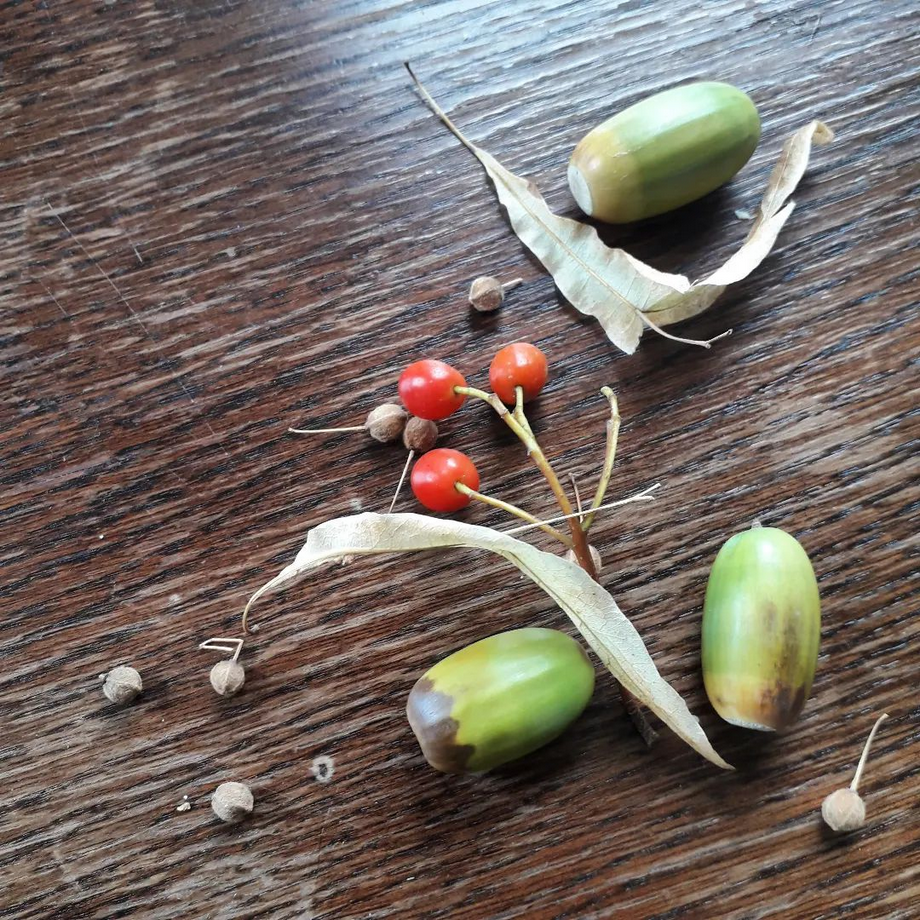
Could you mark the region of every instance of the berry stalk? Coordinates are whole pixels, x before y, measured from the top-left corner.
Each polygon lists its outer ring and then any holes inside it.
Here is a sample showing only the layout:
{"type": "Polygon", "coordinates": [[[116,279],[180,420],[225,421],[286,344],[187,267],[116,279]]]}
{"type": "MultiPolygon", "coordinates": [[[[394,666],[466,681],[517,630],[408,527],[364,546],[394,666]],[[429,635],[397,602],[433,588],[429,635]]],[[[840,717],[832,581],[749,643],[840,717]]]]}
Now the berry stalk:
{"type": "MultiPolygon", "coordinates": [[[[529,455],[550,486],[563,515],[574,515],[574,509],[557,476],[531,429],[523,409],[523,395],[522,388],[516,388],[517,398],[515,409],[511,413],[497,395],[474,388],[465,386],[455,388],[456,393],[479,399],[490,405],[524,445],[529,455]]],[[[569,518],[569,524],[572,540],[572,547],[579,564],[592,577],[596,577],[596,572],[583,528],[576,516],[569,518]]]]}
{"type": "Polygon", "coordinates": [[[620,418],[617,399],[610,387],[604,386],[601,390],[601,394],[606,397],[609,403],[611,416],[607,423],[607,437],[604,462],[600,479],[591,505],[591,509],[584,519],[582,525],[583,529],[586,533],[593,523],[597,509],[602,505],[611,476],[615,459],[620,423],[620,418]]]}
{"type": "Polygon", "coordinates": [[[505,511],[517,517],[542,530],[561,542],[568,548],[572,549],[573,545],[570,538],[547,522],[540,519],[517,506],[494,497],[482,493],[472,489],[461,482],[457,482],[454,486],[456,490],[469,497],[488,505],[505,511]]]}

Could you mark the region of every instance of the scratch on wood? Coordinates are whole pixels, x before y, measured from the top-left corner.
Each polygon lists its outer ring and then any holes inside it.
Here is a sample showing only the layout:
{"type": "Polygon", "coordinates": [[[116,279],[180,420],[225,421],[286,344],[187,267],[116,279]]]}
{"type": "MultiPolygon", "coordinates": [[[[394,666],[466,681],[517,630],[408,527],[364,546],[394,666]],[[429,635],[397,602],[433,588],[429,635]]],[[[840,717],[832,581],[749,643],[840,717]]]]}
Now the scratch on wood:
{"type": "Polygon", "coordinates": [[[119,290],[111,278],[89,252],[80,240],[68,227],[60,215],[46,198],[45,203],[49,210],[73,240],[110,286],[142,330],[145,336],[149,336],[148,329],[139,316],[119,290]]]}
{"type": "Polygon", "coordinates": [[[39,279],[34,278],[35,283],[39,284],[45,292],[51,299],[65,317],[70,318],[70,316],[47,286],[39,279]]]}

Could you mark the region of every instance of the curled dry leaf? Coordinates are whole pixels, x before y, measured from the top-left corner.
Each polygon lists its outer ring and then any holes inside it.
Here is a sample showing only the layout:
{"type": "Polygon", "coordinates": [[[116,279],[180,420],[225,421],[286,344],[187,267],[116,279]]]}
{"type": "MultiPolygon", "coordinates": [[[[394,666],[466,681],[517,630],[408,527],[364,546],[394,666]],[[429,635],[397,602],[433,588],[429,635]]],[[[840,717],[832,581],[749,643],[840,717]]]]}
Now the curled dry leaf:
{"type": "Polygon", "coordinates": [[[562,294],[579,311],[598,319],[609,339],[626,353],[633,353],[646,326],[669,338],[707,347],[711,343],[672,336],[661,328],[693,317],[706,310],[729,285],[743,279],[760,264],[773,247],[778,234],[794,208],[793,202],[785,203],[807,168],[812,144],[829,144],[834,133],[820,121],[813,121],[796,132],[786,142],[762,200],[756,220],[741,248],[722,266],[706,278],[692,284],[686,276],[660,272],[619,249],[605,247],[593,226],[553,214],[534,184],[512,173],[485,151],[468,140],[423,87],[407,64],[406,66],[424,100],[452,132],[479,160],[494,184],[500,202],[506,209],[514,232],[549,271],[562,294]]]}
{"type": "Polygon", "coordinates": [[[252,603],[266,592],[289,583],[317,567],[347,556],[457,548],[480,548],[503,556],[543,589],[571,619],[580,633],[617,680],[703,757],[722,768],[732,769],[714,750],[696,718],[690,712],[681,696],[662,678],[635,628],[620,610],[610,594],[577,565],[490,528],[409,513],[378,514],[366,513],[331,520],[313,528],[294,561],[256,592],[245,607],[244,622],[252,603]]]}

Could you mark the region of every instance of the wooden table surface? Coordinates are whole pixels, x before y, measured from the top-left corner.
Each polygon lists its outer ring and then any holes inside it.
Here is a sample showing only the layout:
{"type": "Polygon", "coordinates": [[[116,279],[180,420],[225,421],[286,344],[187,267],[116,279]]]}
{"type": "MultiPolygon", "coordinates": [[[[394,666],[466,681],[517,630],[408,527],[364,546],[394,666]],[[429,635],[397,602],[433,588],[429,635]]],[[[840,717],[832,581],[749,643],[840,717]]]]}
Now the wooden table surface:
{"type": "MultiPolygon", "coordinates": [[[[585,2],[126,0],[5,2],[0,15],[0,229],[3,595],[0,691],[0,916],[20,918],[799,918],[920,916],[918,599],[917,220],[918,17],[912,0],[585,2]],[[533,415],[550,456],[590,492],[603,453],[604,383],[617,389],[624,421],[612,498],[661,481],[656,501],[602,516],[593,535],[605,558],[603,581],[643,635],[661,671],[682,693],[736,773],[721,773],[671,736],[647,751],[624,714],[613,678],[601,672],[589,710],[559,741],[527,760],[482,777],[444,777],[426,766],[403,716],[408,688],[438,657],[498,630],[530,624],[572,629],[562,612],[509,565],[473,552],[371,559],[324,573],[260,604],[261,631],[243,649],[247,686],[232,700],[211,692],[204,638],[239,634],[242,601],[296,552],[310,527],[336,515],[386,508],[406,453],[351,435],[304,441],[284,435],[288,424],[359,424],[370,407],[393,396],[400,368],[421,355],[448,359],[479,383],[497,346],[527,338],[550,355],[552,380],[533,415]],[[774,254],[706,315],[679,328],[688,337],[735,333],[708,352],[648,335],[629,358],[566,304],[511,231],[479,166],[419,101],[400,62],[406,58],[473,140],[540,185],[554,209],[575,215],[564,174],[572,144],[604,117],[651,92],[694,78],[726,79],[752,93],[763,118],[762,144],[731,187],[677,214],[603,234],[661,269],[699,273],[718,264],[738,243],[785,136],[814,116],[828,121],[839,137],[816,153],[774,254]],[[719,545],[756,517],[795,533],[812,556],[824,598],[821,655],[813,694],[795,728],[776,738],[722,724],[704,697],[699,661],[701,603],[708,570],[719,545]],[[888,710],[864,783],[868,827],[842,843],[823,834],[818,811],[823,796],[849,781],[869,726],[888,710]],[[472,315],[465,301],[470,280],[483,272],[526,280],[495,316],[472,315]],[[233,778],[252,786],[256,812],[240,827],[219,824],[208,805],[215,784],[233,778]],[[145,693],[124,709],[105,702],[97,674],[126,662],[142,671],[145,693]],[[331,782],[314,779],[317,757],[333,758],[331,782]]],[[[484,406],[471,406],[443,425],[443,443],[473,455],[488,491],[549,515],[553,508],[540,478],[484,406]]],[[[474,508],[461,519],[507,526],[499,512],[474,508]]]]}

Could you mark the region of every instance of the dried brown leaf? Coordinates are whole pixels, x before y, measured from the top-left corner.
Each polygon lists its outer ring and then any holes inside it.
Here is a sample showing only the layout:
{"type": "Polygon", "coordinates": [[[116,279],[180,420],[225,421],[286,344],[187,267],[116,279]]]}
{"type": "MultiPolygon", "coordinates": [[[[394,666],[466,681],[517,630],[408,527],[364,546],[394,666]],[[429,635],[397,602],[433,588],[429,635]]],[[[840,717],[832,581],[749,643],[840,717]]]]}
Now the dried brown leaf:
{"type": "Polygon", "coordinates": [[[623,686],[707,760],[725,769],[732,769],[714,750],[696,718],[690,712],[681,696],[662,678],[635,628],[620,610],[611,595],[576,564],[540,550],[527,543],[490,528],[410,513],[379,514],[366,513],[330,520],[310,530],[307,541],[293,562],[256,592],[245,607],[247,615],[252,603],[266,592],[282,586],[327,563],[347,557],[375,554],[456,548],[480,548],[503,556],[544,590],[568,616],[603,663],[623,686]]]}
{"type": "Polygon", "coordinates": [[[578,310],[599,320],[609,339],[626,353],[633,353],[646,326],[669,338],[708,347],[711,342],[679,338],[661,329],[704,312],[729,285],[743,279],[760,264],[772,248],[780,230],[792,212],[793,203],[784,204],[802,177],[809,159],[812,144],[828,144],[834,135],[829,128],[818,120],[807,124],[788,139],[762,199],[758,216],[741,248],[721,267],[705,279],[692,284],[685,276],[660,272],[622,251],[605,246],[592,226],[552,213],[534,184],[512,173],[491,155],[468,140],[424,88],[407,64],[407,68],[425,102],[452,132],[476,156],[491,179],[516,234],[548,270],[562,294],[578,310]]]}

